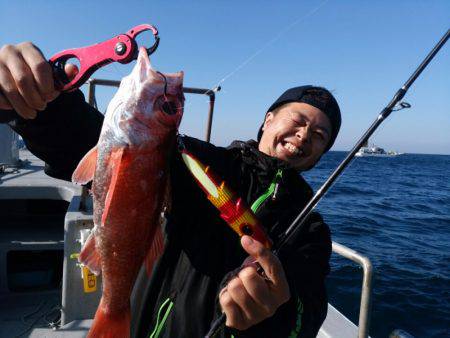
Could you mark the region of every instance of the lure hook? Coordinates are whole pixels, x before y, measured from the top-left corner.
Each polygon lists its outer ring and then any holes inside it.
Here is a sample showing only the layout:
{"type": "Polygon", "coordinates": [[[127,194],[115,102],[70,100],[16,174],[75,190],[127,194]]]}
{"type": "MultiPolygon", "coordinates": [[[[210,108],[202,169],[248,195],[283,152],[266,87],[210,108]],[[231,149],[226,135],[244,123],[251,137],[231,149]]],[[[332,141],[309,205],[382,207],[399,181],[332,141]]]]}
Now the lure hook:
{"type": "Polygon", "coordinates": [[[163,78],[164,82],[164,97],[167,101],[167,85],[168,85],[166,76],[162,73],[159,71],[156,72],[163,78]]]}
{"type": "Polygon", "coordinates": [[[164,101],[162,105],[162,109],[166,114],[173,115],[175,114],[177,110],[175,106],[174,108],[173,102],[170,101],[167,95],[168,94],[167,91],[168,83],[167,78],[164,74],[159,71],[156,72],[163,78],[164,82],[164,91],[163,95],[164,101]]]}

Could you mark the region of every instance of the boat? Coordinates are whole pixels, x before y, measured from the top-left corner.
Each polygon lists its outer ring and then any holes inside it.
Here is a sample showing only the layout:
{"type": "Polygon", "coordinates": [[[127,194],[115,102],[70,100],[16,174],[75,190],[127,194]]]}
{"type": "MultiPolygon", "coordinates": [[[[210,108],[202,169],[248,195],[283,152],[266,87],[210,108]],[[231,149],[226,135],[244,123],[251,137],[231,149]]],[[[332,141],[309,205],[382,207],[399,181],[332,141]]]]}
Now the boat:
{"type": "Polygon", "coordinates": [[[355,155],[355,156],[360,157],[374,156],[379,157],[389,157],[401,155],[402,153],[397,152],[392,150],[388,151],[386,151],[381,147],[374,145],[368,146],[367,142],[366,144],[361,147],[355,155]]]}
{"type": "MultiPolygon", "coordinates": [[[[92,199],[85,189],[68,182],[46,176],[44,172],[44,163],[29,152],[26,148],[18,149],[19,139],[7,125],[0,125],[0,158],[0,337],[65,338],[78,338],[85,337],[92,323],[92,319],[101,296],[101,277],[96,277],[86,268],[78,264],[76,257],[90,230],[93,226],[93,214],[92,199]]],[[[319,332],[318,338],[368,337],[370,318],[370,304],[372,273],[372,265],[370,260],[357,252],[338,243],[333,242],[333,252],[355,262],[361,266],[363,273],[361,293],[359,322],[357,326],[331,304],[328,305],[328,315],[319,332]]],[[[185,93],[209,95],[209,114],[205,139],[209,141],[216,89],[183,88],[185,93]]],[[[118,85],[119,81],[103,80],[90,80],[89,85],[89,102],[94,104],[94,85],[118,85]]],[[[135,302],[132,294],[131,303],[135,302]]]]}

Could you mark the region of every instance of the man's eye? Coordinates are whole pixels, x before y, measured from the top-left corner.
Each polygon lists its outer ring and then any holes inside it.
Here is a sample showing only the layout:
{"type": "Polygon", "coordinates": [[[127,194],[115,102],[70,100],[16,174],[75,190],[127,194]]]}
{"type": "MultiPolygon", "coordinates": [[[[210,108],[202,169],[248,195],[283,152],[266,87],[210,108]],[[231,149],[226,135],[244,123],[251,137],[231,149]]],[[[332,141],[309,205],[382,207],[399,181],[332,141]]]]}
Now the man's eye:
{"type": "Polygon", "coordinates": [[[296,124],[301,125],[301,126],[305,124],[305,121],[303,119],[295,118],[293,120],[296,124]]]}
{"type": "Polygon", "coordinates": [[[318,132],[314,132],[314,135],[320,139],[320,140],[324,140],[325,138],[326,137],[322,134],[324,133],[318,132]]]}

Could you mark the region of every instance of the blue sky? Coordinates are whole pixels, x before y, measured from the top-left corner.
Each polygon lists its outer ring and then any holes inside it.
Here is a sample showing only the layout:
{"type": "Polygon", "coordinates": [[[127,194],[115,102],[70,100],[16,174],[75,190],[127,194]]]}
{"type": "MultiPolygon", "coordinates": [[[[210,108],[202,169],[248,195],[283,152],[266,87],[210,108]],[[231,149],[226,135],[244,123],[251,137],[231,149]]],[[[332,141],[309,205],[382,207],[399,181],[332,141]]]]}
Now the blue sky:
{"type": "MultiPolygon", "coordinates": [[[[450,26],[450,1],[337,1],[132,1],[0,1],[0,44],[33,41],[49,57],[60,50],[88,45],[108,39],[141,23],[151,23],[159,28],[161,39],[160,47],[152,58],[153,66],[164,72],[185,70],[185,86],[212,87],[220,83],[223,89],[218,95],[213,126],[213,143],[226,146],[232,139],[253,139],[269,105],[284,90],[292,86],[307,84],[323,85],[333,91],[340,104],[343,116],[343,126],[333,150],[347,150],[351,148],[434,45],[450,26]]],[[[448,43],[412,87],[404,100],[412,104],[412,109],[394,113],[379,129],[372,140],[385,148],[405,152],[450,154],[450,43],[448,43]]],[[[205,97],[188,96],[181,132],[203,138],[207,112],[207,101],[205,97]]],[[[99,78],[119,79],[131,71],[131,65],[108,65],[94,75],[99,78]]],[[[114,91],[104,88],[98,90],[98,99],[101,110],[105,108],[114,91]]],[[[141,43],[151,38],[149,34],[142,36],[141,43]]]]}

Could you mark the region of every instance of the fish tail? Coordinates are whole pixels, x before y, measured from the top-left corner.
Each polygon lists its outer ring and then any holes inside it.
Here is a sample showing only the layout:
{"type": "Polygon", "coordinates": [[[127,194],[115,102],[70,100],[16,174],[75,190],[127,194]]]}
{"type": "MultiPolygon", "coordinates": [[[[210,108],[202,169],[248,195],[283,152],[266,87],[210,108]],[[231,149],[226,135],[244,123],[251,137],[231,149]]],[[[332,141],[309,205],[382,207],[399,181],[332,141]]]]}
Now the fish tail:
{"type": "Polygon", "coordinates": [[[87,336],[87,338],[130,338],[130,331],[131,313],[130,306],[123,310],[113,315],[106,312],[105,310],[106,308],[103,302],[103,297],[100,302],[99,306],[96,312],[93,323],[87,336]]]}

